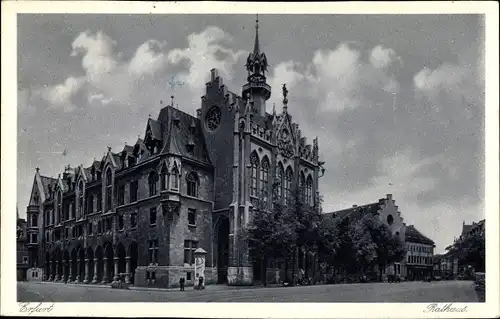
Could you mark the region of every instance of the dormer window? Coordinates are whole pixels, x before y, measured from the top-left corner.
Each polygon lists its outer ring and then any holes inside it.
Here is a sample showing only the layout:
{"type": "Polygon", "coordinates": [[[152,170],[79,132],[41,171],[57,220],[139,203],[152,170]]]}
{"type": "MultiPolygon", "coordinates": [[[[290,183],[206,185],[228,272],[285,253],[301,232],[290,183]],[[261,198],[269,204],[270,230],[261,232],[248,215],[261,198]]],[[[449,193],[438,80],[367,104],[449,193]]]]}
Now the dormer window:
{"type": "Polygon", "coordinates": [[[80,181],[78,189],[79,190],[79,194],[78,205],[79,205],[78,210],[78,214],[77,219],[79,219],[83,217],[84,213],[84,185],[83,181],[80,181]]]}
{"type": "Polygon", "coordinates": [[[59,224],[60,222],[61,217],[62,213],[62,191],[59,191],[57,197],[58,195],[57,202],[57,209],[56,220],[56,224],[59,224]]]}
{"type": "Polygon", "coordinates": [[[112,174],[111,169],[108,169],[106,172],[106,193],[105,198],[106,208],[105,206],[106,211],[110,211],[112,208],[112,174]]]}

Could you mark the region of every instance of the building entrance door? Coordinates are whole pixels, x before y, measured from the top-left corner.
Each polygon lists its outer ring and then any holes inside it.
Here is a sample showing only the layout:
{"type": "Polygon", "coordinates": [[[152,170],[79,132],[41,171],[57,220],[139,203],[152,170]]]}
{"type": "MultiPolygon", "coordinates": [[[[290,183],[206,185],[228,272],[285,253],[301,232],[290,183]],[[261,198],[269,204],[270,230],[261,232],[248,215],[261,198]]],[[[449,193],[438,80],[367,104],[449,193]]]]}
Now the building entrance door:
{"type": "Polygon", "coordinates": [[[218,284],[227,284],[227,270],[229,263],[229,218],[223,217],[219,220],[219,224],[217,227],[217,262],[218,284]]]}

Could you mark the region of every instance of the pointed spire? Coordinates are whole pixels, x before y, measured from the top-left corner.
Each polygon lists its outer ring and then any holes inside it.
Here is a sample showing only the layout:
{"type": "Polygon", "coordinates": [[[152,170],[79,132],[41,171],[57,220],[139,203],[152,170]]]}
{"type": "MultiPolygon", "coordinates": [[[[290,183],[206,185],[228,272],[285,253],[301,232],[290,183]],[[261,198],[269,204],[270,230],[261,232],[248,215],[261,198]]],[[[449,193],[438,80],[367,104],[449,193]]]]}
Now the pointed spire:
{"type": "Polygon", "coordinates": [[[258,33],[259,26],[258,13],[256,16],[256,25],[255,27],[256,31],[254,47],[254,54],[259,54],[260,52],[259,40],[258,33]]]}

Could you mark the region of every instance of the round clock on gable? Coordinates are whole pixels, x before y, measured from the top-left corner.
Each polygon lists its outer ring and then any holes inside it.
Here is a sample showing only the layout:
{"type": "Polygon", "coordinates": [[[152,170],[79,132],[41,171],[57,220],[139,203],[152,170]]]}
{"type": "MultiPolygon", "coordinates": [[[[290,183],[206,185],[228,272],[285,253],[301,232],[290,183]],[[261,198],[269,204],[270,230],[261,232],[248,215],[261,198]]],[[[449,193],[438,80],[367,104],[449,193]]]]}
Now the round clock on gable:
{"type": "Polygon", "coordinates": [[[206,126],[208,130],[212,131],[216,130],[219,125],[220,125],[221,117],[221,111],[219,107],[215,106],[214,106],[207,112],[206,119],[206,126]]]}

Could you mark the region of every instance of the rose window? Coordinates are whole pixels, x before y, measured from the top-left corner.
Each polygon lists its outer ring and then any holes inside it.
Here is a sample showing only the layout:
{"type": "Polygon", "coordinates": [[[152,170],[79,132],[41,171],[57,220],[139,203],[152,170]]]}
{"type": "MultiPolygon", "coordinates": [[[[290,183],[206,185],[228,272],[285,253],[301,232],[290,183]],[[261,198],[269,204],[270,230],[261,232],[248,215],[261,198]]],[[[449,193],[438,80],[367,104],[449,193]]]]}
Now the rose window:
{"type": "Polygon", "coordinates": [[[207,128],[212,131],[213,131],[219,126],[221,119],[221,112],[219,108],[215,106],[211,108],[207,114],[206,119],[207,128]]]}

